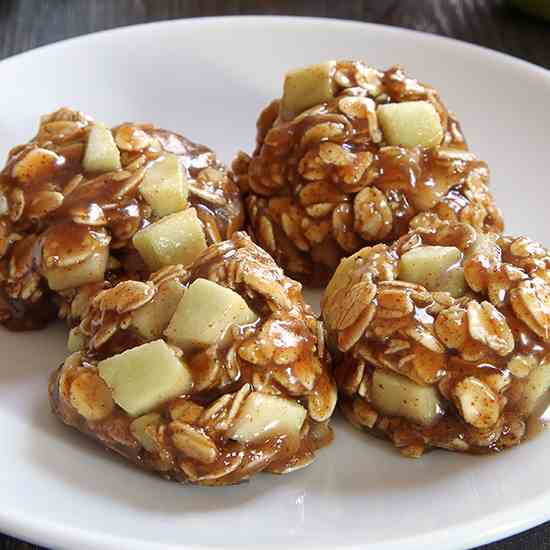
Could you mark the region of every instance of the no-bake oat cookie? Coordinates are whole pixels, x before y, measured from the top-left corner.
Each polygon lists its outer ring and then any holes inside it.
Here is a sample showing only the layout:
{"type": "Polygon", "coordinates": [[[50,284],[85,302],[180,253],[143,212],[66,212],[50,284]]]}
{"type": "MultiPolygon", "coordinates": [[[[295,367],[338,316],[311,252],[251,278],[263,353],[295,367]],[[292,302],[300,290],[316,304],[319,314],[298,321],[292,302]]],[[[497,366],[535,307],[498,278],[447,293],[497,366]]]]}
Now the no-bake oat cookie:
{"type": "Polygon", "coordinates": [[[42,117],[37,135],[28,143],[10,150],[6,166],[0,173],[0,317],[7,327],[16,330],[38,328],[54,317],[59,306],[71,299],[74,289],[127,275],[142,276],[171,263],[188,263],[209,244],[225,239],[241,227],[243,217],[241,200],[237,188],[211,150],[188,140],[179,134],[159,129],[149,124],[124,124],[111,130],[82,113],[67,109],[62,109],[42,117]],[[171,235],[171,242],[158,242],[159,224],[164,235],[171,235]],[[181,243],[182,235],[192,235],[192,244],[181,243]]]}
{"type": "Polygon", "coordinates": [[[140,466],[177,481],[216,485],[240,482],[261,471],[283,474],[305,466],[313,460],[316,451],[333,439],[328,423],[336,403],[336,387],[329,370],[330,358],[324,343],[324,329],[303,300],[300,284],[286,277],[268,254],[251,242],[245,233],[236,233],[232,239],[210,246],[187,270],[181,265],[165,266],[146,281],[124,281],[80,299],[78,315],[82,321],[72,331],[68,344],[74,352],[50,378],[50,395],[53,411],[62,420],[140,466]]]}
{"type": "Polygon", "coordinates": [[[550,252],[526,237],[514,237],[480,233],[467,224],[442,222],[427,218],[409,234],[390,246],[383,244],[364,248],[341,263],[326,290],[322,307],[330,341],[337,353],[336,379],[339,387],[341,409],[354,425],[389,439],[407,456],[420,456],[429,446],[476,453],[495,451],[518,444],[526,437],[526,427],[550,388],[550,252]]]}
{"type": "Polygon", "coordinates": [[[370,243],[389,242],[405,234],[416,217],[427,212],[436,214],[440,219],[466,222],[483,231],[502,231],[502,219],[488,189],[489,172],[486,164],[469,152],[456,117],[446,109],[436,90],[411,78],[398,66],[383,72],[357,61],[332,61],[287,73],[282,99],[272,102],[258,118],[257,146],[251,157],[241,152],[233,164],[233,169],[245,197],[251,229],[257,240],[290,275],[310,284],[322,284],[328,280],[341,259],[370,243]]]}

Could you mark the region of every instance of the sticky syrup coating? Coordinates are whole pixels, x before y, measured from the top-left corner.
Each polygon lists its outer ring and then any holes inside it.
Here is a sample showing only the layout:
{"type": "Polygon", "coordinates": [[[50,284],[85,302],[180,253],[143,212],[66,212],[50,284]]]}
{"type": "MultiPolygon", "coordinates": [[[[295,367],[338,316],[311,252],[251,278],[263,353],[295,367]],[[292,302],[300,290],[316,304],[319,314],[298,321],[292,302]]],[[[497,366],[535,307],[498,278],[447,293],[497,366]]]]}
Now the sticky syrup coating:
{"type": "MultiPolygon", "coordinates": [[[[81,349],[72,354],[50,378],[50,399],[53,411],[62,421],[124,456],[132,463],[176,481],[210,485],[222,485],[240,482],[259,472],[286,473],[312,463],[317,450],[333,440],[329,421],[336,404],[336,386],[332,378],[330,358],[324,344],[324,328],[303,300],[300,284],[286,277],[270,256],[252,242],[245,233],[236,233],[233,239],[212,245],[187,271],[181,266],[170,266],[156,273],[147,281],[125,281],[80,300],[81,320],[77,328],[82,333],[81,349]],[[159,337],[185,366],[193,382],[183,394],[159,403],[154,409],[132,416],[117,403],[117,395],[107,383],[101,361],[114,355],[146,345],[157,336],[145,337],[134,322],[135,315],[151,304],[166,285],[177,284],[184,286],[184,296],[197,280],[206,280],[233,291],[242,297],[256,316],[256,321],[230,327],[207,347],[180,348],[166,331],[159,337]],[[267,436],[263,437],[259,426],[266,430],[267,436]]],[[[199,322],[200,311],[186,321],[199,322]]]]}
{"type": "Polygon", "coordinates": [[[244,196],[249,219],[249,231],[291,276],[309,285],[324,286],[342,258],[370,244],[391,242],[407,233],[414,220],[428,212],[436,214],[439,219],[466,222],[483,231],[501,232],[502,215],[495,205],[488,187],[489,172],[486,164],[469,152],[457,119],[444,105],[435,89],[412,78],[399,66],[381,72],[360,61],[340,61],[326,74],[331,81],[330,95],[325,101],[297,114],[284,112],[284,99],[273,101],[258,117],[256,148],[251,156],[241,152],[233,163],[233,171],[244,196]],[[387,106],[410,104],[420,102],[439,118],[441,140],[434,146],[417,147],[390,144],[381,124],[380,109],[387,106]]]}
{"type": "Polygon", "coordinates": [[[389,439],[406,456],[417,457],[430,447],[475,453],[497,451],[522,443],[545,402],[550,382],[550,256],[548,250],[528,238],[479,233],[467,224],[443,222],[438,225],[432,221],[424,227],[419,227],[390,246],[383,244],[365,248],[341,263],[325,293],[322,306],[323,316],[334,351],[341,409],[352,424],[373,434],[389,439]],[[413,273],[424,273],[428,287],[419,280],[411,281],[409,264],[415,262],[413,273]]]}

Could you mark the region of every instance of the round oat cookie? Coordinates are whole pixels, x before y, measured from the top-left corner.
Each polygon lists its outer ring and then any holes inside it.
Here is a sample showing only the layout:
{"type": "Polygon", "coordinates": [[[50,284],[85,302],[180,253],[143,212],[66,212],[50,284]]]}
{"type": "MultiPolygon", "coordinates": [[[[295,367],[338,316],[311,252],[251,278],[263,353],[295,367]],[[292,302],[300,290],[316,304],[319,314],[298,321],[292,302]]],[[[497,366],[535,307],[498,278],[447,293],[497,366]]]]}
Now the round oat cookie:
{"type": "Polygon", "coordinates": [[[291,276],[310,284],[325,284],[342,258],[369,244],[392,241],[405,234],[416,217],[426,212],[436,213],[440,219],[466,222],[483,231],[502,231],[502,218],[488,189],[489,173],[487,166],[468,150],[458,122],[443,104],[436,90],[411,78],[399,66],[381,72],[360,61],[331,61],[291,72],[286,77],[282,99],[272,102],[261,114],[257,123],[257,145],[252,157],[241,152],[232,165],[236,180],[244,194],[252,233],[258,241],[291,276]]]}
{"type": "Polygon", "coordinates": [[[547,405],[550,382],[550,252],[526,237],[514,237],[480,233],[467,224],[430,221],[429,225],[417,229],[390,246],[383,244],[365,248],[341,262],[324,295],[322,310],[331,345],[335,348],[336,377],[339,388],[341,408],[352,424],[390,440],[407,456],[418,457],[429,447],[476,453],[495,451],[518,444],[528,436],[528,426],[535,426],[540,408],[547,405]]]}
{"type": "Polygon", "coordinates": [[[240,482],[261,471],[283,474],[309,465],[317,450],[333,440],[329,421],[335,407],[337,394],[330,370],[330,357],[324,346],[324,327],[304,302],[300,284],[286,277],[270,256],[239,231],[232,239],[210,246],[187,271],[180,265],[168,266],[153,274],[148,281],[126,281],[102,290],[82,301],[81,323],[70,332],[69,347],[74,352],[50,378],[50,398],[53,412],[64,422],[126,457],[130,462],[171,479],[205,485],[222,485],[240,482]]]}
{"type": "MultiPolygon", "coordinates": [[[[111,130],[82,113],[65,108],[42,117],[37,134],[29,143],[11,149],[0,179],[0,318],[7,327],[14,330],[39,328],[55,315],[60,302],[69,302],[75,290],[89,284],[102,284],[105,279],[145,276],[168,263],[190,263],[208,244],[226,239],[243,225],[243,209],[238,189],[212,151],[175,133],[159,129],[150,124],[124,124],[111,130]],[[188,241],[178,242],[177,233],[190,235],[188,241]]],[[[60,313],[67,314],[63,305],[60,313]]]]}

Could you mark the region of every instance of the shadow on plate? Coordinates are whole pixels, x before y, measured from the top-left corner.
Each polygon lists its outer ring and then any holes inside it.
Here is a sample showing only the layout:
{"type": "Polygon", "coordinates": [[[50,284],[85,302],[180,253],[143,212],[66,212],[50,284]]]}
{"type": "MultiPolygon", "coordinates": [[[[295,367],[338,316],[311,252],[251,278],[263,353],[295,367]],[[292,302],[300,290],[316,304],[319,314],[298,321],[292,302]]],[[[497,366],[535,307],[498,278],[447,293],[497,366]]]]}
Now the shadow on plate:
{"type": "Polygon", "coordinates": [[[60,364],[67,355],[66,346],[67,331],[65,325],[60,322],[51,325],[44,330],[23,332],[12,332],[0,327],[0,341],[2,346],[3,358],[0,367],[0,388],[6,390],[9,385],[26,381],[32,377],[36,377],[50,372],[60,364]]]}
{"type": "Polygon", "coordinates": [[[71,486],[79,492],[87,493],[102,499],[121,501],[130,508],[143,508],[149,511],[170,516],[186,513],[214,512],[215,509],[237,507],[257,495],[261,488],[258,484],[250,491],[250,484],[225,488],[205,487],[198,487],[171,482],[135,467],[116,454],[103,448],[97,443],[89,439],[75,430],[64,425],[49,412],[49,406],[46,396],[43,401],[39,401],[32,407],[31,420],[33,425],[40,433],[40,437],[30,442],[27,449],[28,457],[35,467],[42,468],[47,476],[54,476],[62,485],[71,486]]]}
{"type": "Polygon", "coordinates": [[[28,443],[28,459],[48,476],[54,476],[62,484],[101,499],[121,501],[124,507],[143,509],[173,518],[183,514],[208,513],[239,507],[283,486],[289,509],[302,516],[317,507],[317,498],[346,498],[351,494],[365,497],[367,503],[379,493],[402,495],[403,490],[429,489],[425,482],[428,477],[430,484],[444,483],[450,474],[457,475],[469,468],[471,457],[452,457],[453,466],[449,468],[448,453],[438,453],[437,460],[431,455],[419,461],[404,459],[389,444],[365,435],[354,429],[341,417],[335,419],[336,439],[332,446],[321,451],[315,463],[303,470],[284,476],[260,474],[247,483],[226,487],[198,487],[170,482],[141,470],[74,430],[64,426],[49,412],[49,406],[46,396],[32,405],[30,420],[41,436],[28,443]]]}
{"type": "Polygon", "coordinates": [[[491,456],[476,456],[439,450],[431,451],[418,460],[402,457],[396,448],[389,442],[370,435],[355,428],[345,420],[342,414],[337,413],[334,424],[337,437],[333,446],[328,449],[329,461],[327,471],[331,492],[338,488],[339,492],[347,494],[364,493],[367,498],[374,498],[383,493],[387,496],[393,494],[402,495],[403,491],[429,490],[433,486],[448,482],[448,478],[469,475],[471,469],[477,467],[481,461],[491,460],[491,456]]]}

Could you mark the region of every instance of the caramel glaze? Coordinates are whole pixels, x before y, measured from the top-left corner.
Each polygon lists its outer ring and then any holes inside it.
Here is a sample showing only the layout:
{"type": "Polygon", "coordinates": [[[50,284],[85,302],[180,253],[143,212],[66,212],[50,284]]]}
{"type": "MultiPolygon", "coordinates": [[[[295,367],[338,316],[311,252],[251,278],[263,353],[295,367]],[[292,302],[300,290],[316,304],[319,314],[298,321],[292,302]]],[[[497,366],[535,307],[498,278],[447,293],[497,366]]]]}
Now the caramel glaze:
{"type": "MultiPolygon", "coordinates": [[[[325,423],[317,423],[308,417],[302,429],[305,434],[297,442],[286,435],[273,436],[260,444],[243,444],[220,437],[215,442],[224,450],[215,462],[206,465],[192,458],[185,459],[199,477],[224,468],[238,455],[245,455],[244,461],[239,470],[223,477],[223,481],[201,482],[210,485],[240,483],[260,471],[264,470],[279,473],[303,461],[310,461],[318,450],[330,444],[334,438],[332,429],[325,423]],[[245,468],[246,476],[241,473],[245,468]]],[[[172,461],[162,462],[157,455],[149,452],[142,447],[131,434],[130,423],[134,420],[118,407],[108,418],[100,422],[89,422],[60,397],[59,388],[64,371],[61,367],[50,376],[49,393],[53,412],[69,425],[88,436],[100,441],[103,446],[123,456],[138,466],[167,478],[187,483],[189,479],[172,461]]],[[[237,392],[245,383],[252,384],[252,376],[255,370],[253,365],[242,362],[239,378],[227,385],[181,397],[163,404],[154,411],[161,415],[162,422],[168,424],[172,421],[169,410],[180,401],[191,398],[194,403],[206,407],[225,394],[237,392]]],[[[108,354],[128,349],[145,342],[128,330],[122,335],[116,335],[110,345],[108,354]]],[[[188,364],[194,380],[201,381],[201,371],[205,374],[208,370],[204,353],[198,351],[189,360],[188,364]]],[[[179,454],[168,436],[164,441],[163,455],[174,457],[179,454]]],[[[307,409],[307,399],[292,397],[282,385],[274,383],[280,393],[290,399],[294,399],[307,409]]],[[[87,368],[93,368],[88,362],[83,367],[72,373],[65,383],[68,387],[71,380],[87,368]]],[[[310,353],[305,345],[303,356],[296,362],[311,361],[310,353]]],[[[272,362],[264,369],[274,372],[283,368],[272,362]]],[[[101,350],[95,357],[105,354],[105,350],[101,350]]],[[[289,377],[294,378],[290,368],[289,377]]],[[[330,384],[328,377],[324,382],[330,384]]]]}
{"type": "MultiPolygon", "coordinates": [[[[334,437],[327,421],[333,408],[328,411],[327,420],[318,422],[308,414],[298,440],[290,438],[288,434],[274,436],[261,443],[247,444],[231,441],[223,431],[207,432],[220,449],[220,457],[210,465],[180,454],[168,435],[172,421],[171,410],[178,402],[187,401],[206,408],[223,396],[237,392],[247,384],[255,390],[276,394],[301,404],[308,411],[310,399],[328,403],[326,408],[335,407],[329,396],[336,393],[328,354],[320,352],[315,318],[303,299],[300,284],[286,277],[265,252],[254,245],[245,233],[236,233],[232,240],[210,247],[179,280],[187,287],[198,278],[211,278],[221,265],[229,272],[238,264],[246,272],[249,261],[256,267],[258,275],[267,285],[277,283],[288,300],[288,305],[279,308],[270,298],[268,293],[253,290],[244,282],[222,279],[219,283],[230,287],[241,295],[258,317],[255,323],[229,329],[215,345],[206,349],[194,349],[183,353],[183,359],[191,372],[194,386],[191,392],[161,405],[154,412],[158,412],[167,428],[160,453],[151,453],[141,446],[131,434],[130,424],[133,419],[117,406],[111,415],[101,421],[91,422],[77,413],[67,397],[72,380],[87,369],[96,372],[96,363],[101,360],[146,342],[131,326],[121,327],[104,343],[96,348],[87,346],[79,368],[61,366],[50,378],[50,401],[54,412],[64,422],[100,442],[104,446],[124,456],[135,464],[168,478],[183,482],[191,480],[178,464],[181,459],[200,478],[223,468],[239,457],[244,457],[241,466],[232,473],[215,479],[199,479],[199,483],[216,485],[237,483],[263,470],[278,473],[305,465],[311,461],[316,451],[330,443],[334,437]],[[255,365],[238,355],[236,373],[228,377],[230,347],[236,350],[243,344],[250,344],[261,354],[265,338],[274,351],[272,358],[255,365]],[[291,363],[279,364],[275,358],[279,352],[291,348],[297,352],[291,363]],[[257,375],[265,379],[267,390],[258,385],[257,375]],[[313,388],[306,389],[303,380],[313,380],[313,388]],[[220,367],[213,376],[212,361],[220,367]],[[268,335],[261,330],[270,327],[268,335]]],[[[91,325],[91,334],[122,317],[113,310],[102,314],[91,325]]]]}
{"type": "MultiPolygon", "coordinates": [[[[464,194],[464,184],[467,177],[473,172],[488,173],[486,162],[473,159],[454,161],[451,166],[437,158],[437,150],[428,150],[399,148],[396,155],[380,149],[380,145],[370,141],[368,121],[359,119],[354,121],[345,140],[345,149],[352,153],[369,152],[373,154],[373,161],[378,175],[375,185],[386,193],[391,206],[394,218],[392,230],[381,242],[391,243],[408,231],[411,219],[420,212],[436,207],[440,201],[456,216],[469,201],[464,194]]],[[[331,119],[328,105],[326,114],[308,116],[298,123],[284,123],[276,127],[279,148],[284,144],[300,143],[306,129],[331,119]]],[[[338,166],[329,166],[327,170],[328,178],[333,187],[333,200],[338,200],[348,191],[337,170],[338,166]]],[[[265,164],[281,162],[281,150],[269,147],[262,147],[265,164]]],[[[292,166],[307,152],[307,146],[298,146],[287,161],[292,166]]],[[[500,220],[488,220],[488,226],[499,225],[500,220]]],[[[360,247],[379,242],[362,240],[360,247]]],[[[332,212],[319,221],[330,221],[332,212]]],[[[292,190],[285,190],[284,195],[292,196],[292,190]]],[[[298,185],[296,195],[302,189],[298,185]]],[[[346,198],[351,201],[353,196],[346,198]]]]}
{"type": "MultiPolygon", "coordinates": [[[[492,353],[479,361],[464,361],[452,350],[446,350],[447,357],[444,362],[438,361],[434,364],[434,383],[445,381],[446,392],[451,393],[453,389],[460,381],[469,376],[484,380],[495,374],[511,378],[510,386],[504,393],[505,403],[501,413],[504,420],[500,431],[496,429],[487,429],[486,434],[490,440],[489,444],[476,445],[471,441],[480,435],[479,431],[471,426],[461,417],[453,403],[440,394],[443,406],[435,422],[429,426],[423,426],[400,417],[384,417],[388,423],[382,426],[378,424],[369,429],[364,426],[360,427],[383,439],[395,439],[396,433],[401,447],[417,444],[433,444],[444,447],[459,439],[469,443],[468,453],[483,454],[502,451],[507,445],[503,445],[503,437],[510,433],[510,424],[517,420],[524,421],[526,417],[517,410],[518,399],[527,380],[514,377],[507,368],[507,364],[513,355],[521,354],[534,357],[539,363],[550,356],[550,345],[541,343],[540,338],[528,327],[516,318],[508,306],[503,312],[512,330],[516,346],[513,353],[504,357],[492,353]]],[[[354,397],[341,393],[339,400],[339,405],[344,414],[353,424],[357,423],[353,409],[354,397]]],[[[543,406],[539,406],[529,421],[524,437],[531,437],[540,431],[537,419],[547,410],[548,400],[543,406]]],[[[341,387],[347,370],[346,361],[336,359],[337,367],[336,374],[338,383],[341,387]]],[[[379,341],[366,339],[364,344],[375,352],[385,350],[386,346],[379,341]]],[[[375,367],[367,364],[365,371],[371,375],[375,367]]],[[[411,339],[400,335],[400,339],[407,340],[416,345],[411,339]]],[[[423,321],[427,318],[422,314],[423,321]]]]}
{"type": "MultiPolygon", "coordinates": [[[[543,421],[538,420],[548,407],[550,397],[543,397],[531,415],[527,416],[520,408],[524,388],[529,383],[528,378],[515,376],[507,366],[514,356],[527,356],[537,365],[546,364],[550,357],[550,340],[542,338],[517,316],[510,303],[509,288],[502,293],[503,303],[497,307],[512,332],[514,349],[506,355],[500,355],[470,338],[464,349],[479,355],[479,359],[464,360],[457,349],[446,348],[444,353],[435,353],[428,350],[398,330],[412,324],[422,326],[432,333],[437,314],[427,311],[431,304],[425,307],[416,304],[410,315],[397,319],[385,320],[375,316],[370,326],[384,327],[384,323],[390,323],[398,335],[399,340],[407,340],[411,348],[392,354],[394,364],[411,352],[418,358],[421,352],[422,375],[413,369],[399,372],[421,385],[435,385],[443,406],[432,425],[424,426],[403,417],[389,417],[378,411],[379,418],[371,428],[360,422],[354,410],[354,402],[362,398],[347,391],[347,381],[359,362],[365,363],[365,377],[372,380],[372,374],[377,367],[360,352],[366,348],[379,361],[391,344],[392,336],[381,338],[367,332],[349,353],[335,352],[336,378],[340,390],[339,405],[351,423],[381,438],[393,440],[395,445],[402,448],[410,445],[458,449],[451,446],[457,440],[467,443],[467,453],[482,454],[500,451],[540,432],[543,421]],[[450,397],[456,385],[470,375],[492,386],[496,377],[508,381],[503,392],[499,395],[501,411],[496,426],[484,430],[476,429],[464,420],[450,397]],[[513,434],[513,425],[518,422],[527,424],[520,439],[513,434]]],[[[491,271],[493,277],[504,271],[503,266],[515,266],[523,271],[523,278],[545,276],[543,265],[548,266],[548,252],[536,243],[529,241],[531,254],[515,256],[511,253],[511,244],[526,238],[499,237],[494,234],[496,245],[493,257],[481,252],[474,254],[473,261],[491,271]],[[495,268],[495,257],[500,258],[495,268]]],[[[403,244],[418,239],[419,244],[456,246],[464,252],[463,265],[473,258],[467,252],[475,241],[472,230],[458,224],[444,224],[439,229],[434,227],[430,232],[412,234],[397,241],[389,250],[389,256],[397,263],[402,252],[400,248],[403,244]]],[[[456,301],[455,306],[464,308],[471,299],[482,303],[485,297],[468,289],[465,295],[456,301]]],[[[333,348],[337,346],[334,333],[331,338],[333,348]]],[[[377,305],[376,297],[372,302],[377,305]]]]}
{"type": "MultiPolygon", "coordinates": [[[[425,212],[434,213],[442,219],[457,220],[467,216],[468,206],[475,209],[479,205],[487,211],[479,218],[482,230],[502,231],[502,219],[486,189],[473,197],[466,187],[473,178],[486,185],[489,176],[486,164],[467,152],[467,146],[456,118],[444,106],[435,90],[407,76],[401,67],[393,67],[381,74],[380,94],[374,98],[377,104],[418,100],[430,101],[439,114],[445,137],[440,147],[431,150],[387,147],[385,142],[374,140],[368,118],[348,117],[339,110],[338,103],[345,96],[371,97],[369,91],[357,85],[346,89],[335,83],[335,99],[315,107],[315,111],[288,121],[282,119],[279,113],[279,101],[275,101],[260,114],[257,125],[257,146],[251,158],[238,157],[233,166],[239,184],[244,193],[251,224],[250,230],[259,242],[291,276],[309,285],[324,286],[341,259],[369,244],[390,243],[407,232],[414,217],[425,212]],[[381,191],[391,213],[391,219],[369,240],[357,225],[355,198],[360,191],[369,187],[381,191]],[[302,161],[316,157],[322,144],[329,142],[340,146],[355,159],[366,152],[372,154],[370,165],[358,180],[353,181],[354,165],[322,164],[323,174],[312,178],[305,178],[301,171],[302,161]],[[310,227],[318,227],[320,237],[306,245],[296,243],[307,241],[306,232],[296,228],[296,236],[289,234],[281,220],[285,213],[290,215],[297,225],[307,221],[310,227]],[[325,123],[333,123],[343,128],[340,135],[304,140],[306,131],[325,123]],[[334,214],[339,208],[348,222],[340,229],[342,236],[336,234],[334,214]],[[326,215],[309,215],[306,208],[317,204],[328,205],[326,215]],[[262,232],[263,218],[271,221],[272,229],[267,235],[262,232]],[[439,155],[447,150],[464,155],[450,158],[439,155]],[[320,188],[316,197],[310,189],[313,178],[320,188]]],[[[353,62],[337,63],[337,69],[345,71],[358,64],[353,62]]]]}
{"type": "MultiPolygon", "coordinates": [[[[279,474],[303,460],[308,460],[320,449],[330,444],[334,437],[331,429],[326,423],[318,424],[306,418],[304,427],[309,433],[298,442],[291,440],[285,435],[273,437],[259,444],[244,445],[233,441],[223,441],[224,451],[215,462],[206,465],[190,458],[185,461],[193,468],[196,477],[202,477],[230,465],[232,460],[244,455],[240,468],[222,479],[204,480],[198,482],[203,485],[227,485],[241,483],[260,471],[269,471],[279,474]],[[247,471],[244,477],[242,470],[247,471]]],[[[192,481],[178,466],[173,458],[179,453],[169,438],[164,438],[164,446],[162,458],[145,450],[131,434],[130,425],[133,419],[117,408],[109,418],[102,422],[88,422],[60,396],[60,378],[63,372],[61,367],[50,377],[49,390],[52,412],[70,426],[89,437],[98,440],[105,448],[122,456],[137,466],[162,477],[184,483],[192,481]]],[[[169,410],[178,400],[174,400],[156,411],[161,415],[162,423],[171,423],[169,410]]]]}
{"type": "MultiPolygon", "coordinates": [[[[192,184],[204,168],[212,167],[223,173],[224,169],[211,150],[175,133],[159,129],[147,124],[138,126],[153,140],[146,148],[135,151],[121,150],[122,170],[103,174],[85,173],[82,162],[91,120],[79,113],[63,109],[49,116],[54,125],[67,120],[68,112],[72,129],[70,135],[48,131],[48,118],[43,122],[36,137],[27,144],[12,149],[5,167],[0,174],[0,191],[8,200],[8,213],[0,218],[0,246],[3,251],[0,267],[3,276],[0,285],[0,319],[7,328],[15,331],[41,328],[56,315],[59,299],[50,289],[42,276],[43,270],[45,239],[59,249],[59,261],[75,252],[92,231],[104,232],[111,241],[111,255],[122,261],[124,268],[129,260],[132,272],[148,272],[131,245],[131,237],[138,230],[154,220],[151,210],[139,194],[139,172],[150,165],[165,152],[179,156],[188,179],[192,184]],[[18,163],[38,147],[56,154],[55,162],[34,166],[32,172],[17,170],[18,163]],[[38,213],[33,206],[42,193],[54,191],[63,194],[62,204],[51,211],[38,213]],[[14,193],[23,194],[24,208],[18,218],[14,210],[14,193]],[[31,300],[22,289],[32,277],[39,280],[31,300]],[[84,222],[75,223],[75,216],[85,218],[84,222]],[[14,266],[20,267],[14,273],[14,266]]],[[[208,182],[208,191],[222,197],[224,205],[213,204],[190,192],[189,203],[196,208],[200,219],[215,220],[218,238],[224,239],[241,226],[243,214],[238,189],[228,177],[219,183],[208,182]]],[[[55,255],[48,258],[49,266],[56,266],[57,262],[55,255]]],[[[116,278],[115,274],[107,272],[106,279],[116,278]]],[[[207,240],[212,241],[212,232],[206,231],[207,240]]]]}

